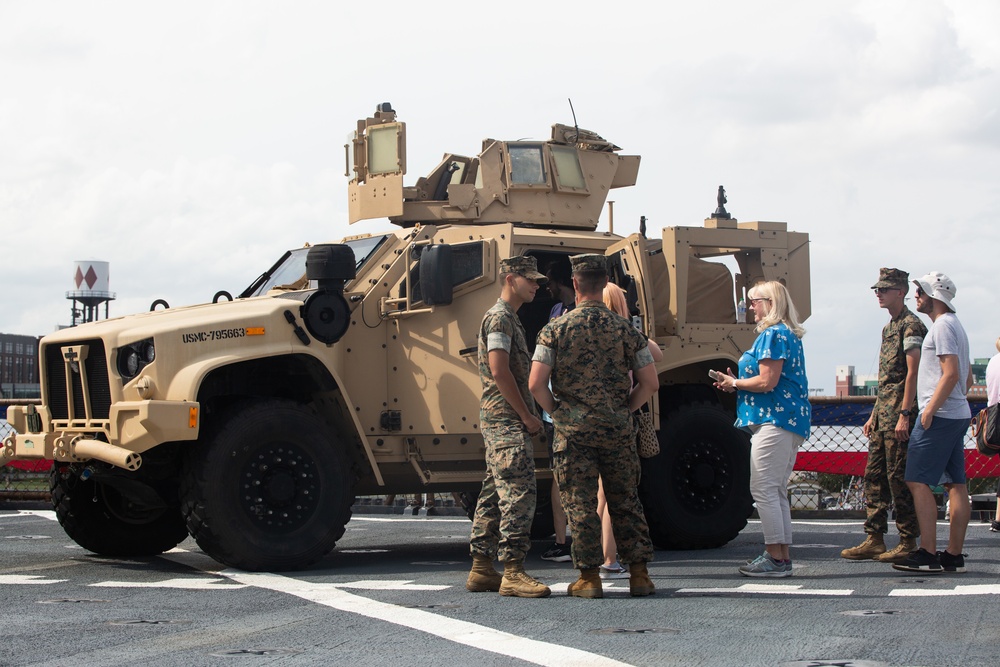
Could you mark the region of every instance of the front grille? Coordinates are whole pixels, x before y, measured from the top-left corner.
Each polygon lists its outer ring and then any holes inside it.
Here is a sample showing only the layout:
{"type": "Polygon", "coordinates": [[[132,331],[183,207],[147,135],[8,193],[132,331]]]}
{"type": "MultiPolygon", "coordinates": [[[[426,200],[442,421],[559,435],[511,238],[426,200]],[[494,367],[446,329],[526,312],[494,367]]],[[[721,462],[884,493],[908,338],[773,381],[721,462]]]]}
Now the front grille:
{"type": "Polygon", "coordinates": [[[52,419],[65,420],[70,418],[70,412],[67,400],[67,370],[62,351],[65,346],[89,345],[88,357],[81,366],[80,373],[69,372],[72,385],[73,418],[77,420],[87,419],[100,420],[108,420],[110,412],[111,397],[107,363],[103,341],[99,339],[67,343],[55,343],[44,346],[45,371],[46,385],[44,398],[50,409],[52,419]],[[87,414],[84,397],[82,374],[86,374],[90,397],[91,414],[87,414]]]}

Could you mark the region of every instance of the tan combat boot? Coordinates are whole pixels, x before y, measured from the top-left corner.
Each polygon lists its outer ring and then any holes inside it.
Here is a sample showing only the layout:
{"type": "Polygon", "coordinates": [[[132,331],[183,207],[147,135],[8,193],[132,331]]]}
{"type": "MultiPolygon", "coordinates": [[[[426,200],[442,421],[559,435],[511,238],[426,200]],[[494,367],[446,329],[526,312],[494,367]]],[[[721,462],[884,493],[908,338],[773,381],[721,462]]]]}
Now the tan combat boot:
{"type": "Polygon", "coordinates": [[[886,552],[883,534],[868,534],[866,538],[862,543],[855,547],[844,549],[841,553],[842,558],[853,560],[871,560],[886,552]]]}
{"type": "Polygon", "coordinates": [[[647,563],[643,562],[629,563],[629,573],[630,595],[634,597],[648,596],[655,594],[655,587],[648,574],[647,563]]]}
{"type": "Polygon", "coordinates": [[[528,597],[532,598],[547,597],[551,592],[549,587],[534,579],[524,571],[523,561],[504,561],[505,569],[499,591],[501,596],[528,597]]]}
{"type": "Polygon", "coordinates": [[[898,545],[893,549],[875,557],[875,559],[881,562],[898,563],[904,561],[911,552],[917,549],[916,538],[905,538],[901,537],[898,545]]]}
{"type": "Polygon", "coordinates": [[[494,592],[499,591],[504,576],[496,570],[493,565],[493,560],[487,556],[479,554],[473,554],[473,565],[468,577],[466,585],[467,590],[471,592],[494,592]]]}
{"type": "Polygon", "coordinates": [[[581,569],[579,579],[568,586],[567,593],[571,596],[586,598],[603,598],[603,589],[598,567],[581,569]]]}

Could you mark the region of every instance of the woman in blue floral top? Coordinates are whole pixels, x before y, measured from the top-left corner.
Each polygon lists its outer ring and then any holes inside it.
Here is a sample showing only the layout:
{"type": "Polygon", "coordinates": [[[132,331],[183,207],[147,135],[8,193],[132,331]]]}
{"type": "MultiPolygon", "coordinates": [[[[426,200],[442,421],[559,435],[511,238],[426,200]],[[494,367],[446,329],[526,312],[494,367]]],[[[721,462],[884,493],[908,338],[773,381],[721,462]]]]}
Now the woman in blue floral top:
{"type": "Polygon", "coordinates": [[[787,577],[793,575],[789,547],[792,541],[790,509],[787,492],[787,483],[792,473],[798,448],[809,435],[811,414],[801,337],[805,334],[785,286],[777,281],[769,281],[754,286],[747,295],[759,334],[751,349],[743,354],[738,363],[738,376],[734,376],[731,369],[715,383],[716,388],[729,392],[738,391],[736,427],[751,430],[751,493],[756,503],[764,534],[765,553],[738,569],[742,575],[754,577],[787,577]]]}

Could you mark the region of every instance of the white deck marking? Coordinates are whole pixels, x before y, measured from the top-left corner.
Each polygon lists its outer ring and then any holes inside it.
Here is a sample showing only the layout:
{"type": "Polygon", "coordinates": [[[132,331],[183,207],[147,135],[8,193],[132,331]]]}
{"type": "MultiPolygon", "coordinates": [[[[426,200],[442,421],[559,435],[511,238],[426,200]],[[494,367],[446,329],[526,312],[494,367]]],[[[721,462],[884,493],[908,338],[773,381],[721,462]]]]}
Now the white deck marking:
{"type": "Polygon", "coordinates": [[[451,588],[450,585],[413,584],[408,580],[404,581],[394,580],[361,580],[363,581],[328,584],[338,588],[345,588],[367,590],[385,590],[436,591],[451,588]]]}
{"type": "Polygon", "coordinates": [[[1000,584],[983,584],[981,585],[959,585],[952,589],[895,589],[889,592],[889,597],[920,597],[943,596],[991,595],[1000,595],[1000,584]]]}
{"type": "MultiPolygon", "coordinates": [[[[224,567],[206,555],[176,548],[160,557],[203,571],[221,575],[240,583],[294,596],[333,608],[428,633],[450,641],[548,667],[632,667],[627,663],[570,647],[528,639],[469,622],[449,618],[428,611],[376,601],[342,590],[345,584],[313,583],[271,573],[253,573],[232,569],[219,570],[224,567]]],[[[523,600],[530,605],[532,600],[523,600]]]]}
{"type": "Polygon", "coordinates": [[[17,510],[16,514],[3,515],[0,519],[30,517],[39,517],[54,521],[56,520],[56,516],[54,510],[17,510]]]}
{"type": "Polygon", "coordinates": [[[271,573],[252,573],[235,570],[225,570],[220,573],[238,582],[277,592],[291,595],[342,611],[380,620],[434,635],[450,641],[548,667],[628,667],[626,663],[570,647],[528,639],[469,622],[449,618],[423,610],[375,601],[340,590],[338,585],[307,582],[271,573]]]}
{"type": "Polygon", "coordinates": [[[849,596],[853,594],[853,589],[806,589],[799,585],[782,585],[749,583],[738,587],[730,588],[693,588],[679,589],[677,593],[738,594],[769,594],[792,595],[837,596],[849,596]]]}
{"type": "Polygon", "coordinates": [[[90,584],[88,585],[95,587],[130,588],[161,588],[191,590],[233,590],[245,588],[246,586],[228,580],[212,579],[175,578],[161,581],[145,582],[107,581],[90,584]]]}
{"type": "Polygon", "coordinates": [[[15,584],[13,585],[27,584],[42,585],[47,584],[62,583],[69,580],[62,579],[58,580],[46,579],[39,575],[0,575],[0,585],[15,584]]]}

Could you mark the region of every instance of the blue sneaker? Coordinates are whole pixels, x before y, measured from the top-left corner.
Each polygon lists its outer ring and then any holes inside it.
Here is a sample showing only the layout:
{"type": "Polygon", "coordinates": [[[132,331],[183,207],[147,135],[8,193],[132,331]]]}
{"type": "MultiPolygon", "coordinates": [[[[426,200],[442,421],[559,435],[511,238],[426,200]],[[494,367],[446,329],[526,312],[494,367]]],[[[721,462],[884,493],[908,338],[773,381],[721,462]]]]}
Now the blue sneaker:
{"type": "Polygon", "coordinates": [[[791,561],[777,561],[765,552],[754,560],[738,568],[741,575],[751,577],[774,578],[782,578],[792,576],[792,566],[791,561]]]}

